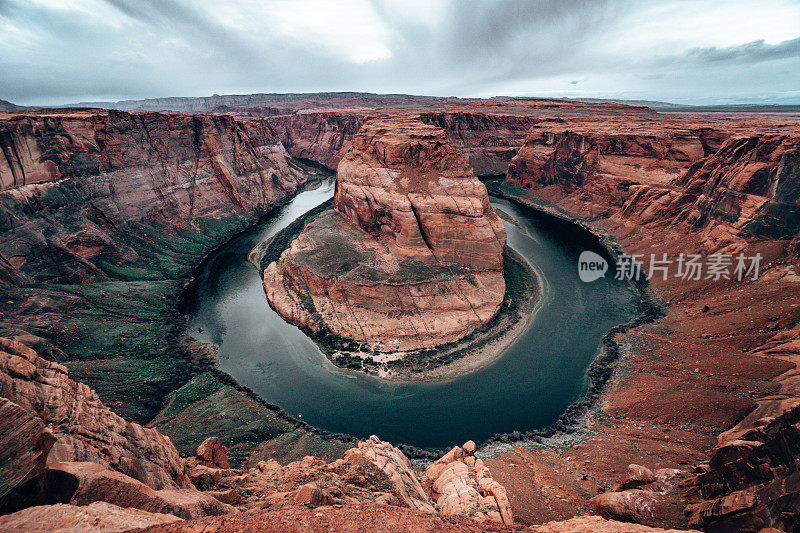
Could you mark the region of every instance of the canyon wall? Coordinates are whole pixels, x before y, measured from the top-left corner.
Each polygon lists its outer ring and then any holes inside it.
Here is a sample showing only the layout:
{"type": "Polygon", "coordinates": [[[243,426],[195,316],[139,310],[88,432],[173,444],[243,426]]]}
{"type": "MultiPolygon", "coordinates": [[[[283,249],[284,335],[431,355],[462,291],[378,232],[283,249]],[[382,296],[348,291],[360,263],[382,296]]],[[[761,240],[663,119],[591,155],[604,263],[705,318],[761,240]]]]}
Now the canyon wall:
{"type": "Polygon", "coordinates": [[[370,116],[363,113],[348,111],[321,111],[317,112],[301,112],[269,118],[270,122],[277,132],[282,143],[292,156],[309,160],[334,170],[349,147],[353,137],[360,128],[362,124],[370,116]]]}
{"type": "Polygon", "coordinates": [[[264,286],[270,304],[290,322],[319,332],[327,330],[342,338],[368,342],[382,351],[408,350],[427,348],[457,340],[490,321],[499,310],[505,291],[502,266],[505,237],[504,226],[489,204],[488,193],[442,130],[407,118],[370,121],[359,131],[338,168],[334,208],[313,220],[275,263],[271,263],[264,272],[264,286]]]}
{"type": "Polygon", "coordinates": [[[7,116],[0,123],[0,228],[5,246],[0,254],[0,281],[38,281],[85,282],[106,279],[111,271],[139,261],[137,246],[115,241],[115,234],[132,224],[143,223],[152,227],[177,227],[199,230],[203,221],[263,213],[305,181],[303,171],[295,165],[268,124],[260,120],[218,116],[145,113],[135,114],[111,111],[7,116]]]}
{"type": "Polygon", "coordinates": [[[510,160],[515,156],[524,142],[528,129],[541,120],[537,117],[509,114],[503,114],[475,111],[444,111],[420,112],[420,121],[444,129],[453,143],[464,155],[478,176],[494,176],[506,173],[510,160]]]}
{"type": "Polygon", "coordinates": [[[618,216],[639,224],[686,224],[693,230],[701,230],[708,247],[740,249],[747,238],[756,237],[790,240],[795,239],[800,228],[800,192],[798,188],[799,139],[796,134],[741,135],[708,128],[656,135],[564,131],[554,132],[532,128],[524,144],[510,164],[505,182],[527,189],[536,190],[538,195],[575,212],[590,216],[618,216]]]}
{"type": "Polygon", "coordinates": [[[729,138],[718,150],[694,165],[668,188],[631,187],[631,199],[623,206],[622,216],[637,219],[644,223],[686,223],[692,228],[702,231],[705,242],[713,249],[729,248],[733,250],[741,249],[748,239],[755,237],[783,240],[796,240],[800,229],[800,136],[796,135],[760,135],[729,138]]]}
{"type": "MultiPolygon", "coordinates": [[[[524,141],[527,130],[540,119],[533,117],[483,112],[479,110],[425,111],[419,113],[404,111],[394,114],[418,118],[423,123],[442,128],[456,147],[460,150],[478,176],[504,174],[510,161],[524,141]]],[[[354,135],[364,123],[372,119],[390,115],[387,111],[364,109],[325,110],[312,110],[274,116],[264,114],[275,128],[288,152],[293,156],[311,160],[330,168],[336,168],[349,147],[354,135]]],[[[249,112],[239,108],[236,112],[249,112]]]]}
{"type": "Polygon", "coordinates": [[[596,131],[580,131],[534,128],[529,131],[524,144],[509,165],[506,181],[528,189],[545,189],[542,193],[558,201],[580,189],[580,204],[590,204],[595,213],[607,215],[620,209],[627,200],[630,187],[636,184],[666,185],[688,169],[691,164],[702,159],[720,143],[712,136],[708,140],[702,131],[611,133],[596,131]]]}

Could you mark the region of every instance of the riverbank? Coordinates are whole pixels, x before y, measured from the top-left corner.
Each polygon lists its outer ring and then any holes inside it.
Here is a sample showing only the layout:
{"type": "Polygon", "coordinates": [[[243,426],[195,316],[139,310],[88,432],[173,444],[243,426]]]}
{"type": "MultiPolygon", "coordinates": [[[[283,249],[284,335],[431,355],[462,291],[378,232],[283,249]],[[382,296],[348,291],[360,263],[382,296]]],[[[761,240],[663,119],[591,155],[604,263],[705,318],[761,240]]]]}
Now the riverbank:
{"type": "MultiPolygon", "coordinates": [[[[591,412],[595,411],[612,375],[618,370],[616,365],[623,351],[627,349],[624,336],[640,327],[656,322],[667,314],[667,304],[657,296],[646,279],[633,279],[628,281],[641,306],[641,313],[627,323],[616,325],[604,334],[598,352],[586,370],[587,385],[585,392],[567,408],[555,423],[540,430],[524,432],[516,431],[512,434],[499,434],[482,445],[489,456],[500,453],[510,445],[527,442],[548,448],[557,448],[569,443],[579,442],[591,438],[591,432],[587,432],[587,418],[591,412]]],[[[577,228],[571,234],[577,245],[601,251],[610,264],[615,264],[617,258],[623,251],[622,246],[609,234],[593,226],[592,221],[572,214],[546,202],[519,194],[523,190],[499,180],[486,182],[487,188],[493,196],[506,199],[557,226],[577,228]]]]}
{"type": "MultiPolygon", "coordinates": [[[[485,366],[500,356],[529,324],[542,292],[542,283],[535,271],[519,254],[508,248],[505,253],[503,265],[506,293],[500,309],[490,322],[472,333],[457,341],[434,348],[411,351],[377,352],[367,343],[340,337],[328,331],[313,331],[308,328],[300,328],[314,340],[322,352],[333,364],[341,368],[361,371],[388,381],[425,381],[451,379],[485,366]]],[[[269,264],[279,259],[281,255],[308,223],[332,207],[330,200],[301,216],[275,235],[257,245],[248,255],[248,261],[257,266],[262,274],[269,264]]]]}
{"type": "Polygon", "coordinates": [[[537,308],[540,303],[543,288],[542,281],[530,265],[512,249],[508,248],[504,257],[504,273],[507,289],[506,296],[499,312],[489,324],[455,343],[435,349],[432,354],[410,354],[408,359],[397,360],[397,363],[377,373],[382,379],[398,381],[430,381],[451,379],[476,370],[490,364],[503,354],[508,347],[512,345],[534,318],[537,308]]]}
{"type": "MultiPolygon", "coordinates": [[[[485,449],[486,461],[499,480],[510,487],[515,513],[530,521],[562,519],[593,511],[587,500],[597,493],[609,490],[624,477],[628,464],[633,463],[653,468],[677,468],[687,472],[706,462],[718,441],[717,436],[735,426],[749,428],[758,417],[770,415],[786,398],[792,369],[778,354],[772,357],[760,356],[759,347],[798,323],[800,308],[791,263],[779,243],[753,242],[751,252],[763,255],[761,278],[747,282],[671,279],[654,281],[648,291],[667,305],[664,318],[610,337],[618,349],[618,359],[609,367],[606,383],[585,415],[575,419],[571,429],[556,438],[512,440],[485,449]],[[527,480],[536,478],[538,487],[534,490],[527,480]]],[[[507,194],[538,209],[575,221],[600,235],[615,248],[630,254],[668,253],[668,257],[701,249],[700,238],[687,227],[640,226],[618,215],[596,218],[579,217],[531,191],[504,184],[507,194]]],[[[675,513],[662,523],[672,527],[685,526],[686,520],[677,506],[675,513]]]]}

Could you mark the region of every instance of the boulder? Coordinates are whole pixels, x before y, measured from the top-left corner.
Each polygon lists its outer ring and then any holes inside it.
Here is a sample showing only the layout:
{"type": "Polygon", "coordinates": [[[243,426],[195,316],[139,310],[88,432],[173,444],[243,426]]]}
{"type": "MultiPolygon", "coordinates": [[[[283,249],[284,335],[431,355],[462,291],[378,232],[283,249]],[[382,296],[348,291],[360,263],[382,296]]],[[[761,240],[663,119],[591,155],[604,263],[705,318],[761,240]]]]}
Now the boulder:
{"type": "Polygon", "coordinates": [[[399,449],[373,435],[366,441],[359,442],[357,447],[347,451],[344,456],[344,461],[355,465],[372,464],[385,473],[389,478],[394,489],[394,493],[403,504],[412,508],[428,512],[434,512],[434,507],[429,497],[423,488],[413,469],[409,460],[399,449]]]}
{"type": "Polygon", "coordinates": [[[470,440],[462,445],[462,449],[465,456],[471,456],[475,454],[476,449],[476,445],[474,441],[470,440]]]}
{"type": "Polygon", "coordinates": [[[200,490],[209,490],[217,486],[220,481],[229,474],[228,470],[217,468],[213,468],[200,464],[193,466],[189,474],[193,484],[200,490]]]}
{"type": "Polygon", "coordinates": [[[31,507],[6,516],[0,516],[0,530],[9,533],[72,533],[78,531],[89,531],[103,533],[125,532],[147,528],[151,526],[163,525],[181,521],[178,517],[168,514],[156,513],[121,507],[103,502],[97,502],[81,506],[61,504],[31,507]]]}
{"type": "Polygon", "coordinates": [[[76,505],[86,505],[98,501],[110,503],[121,507],[139,509],[147,512],[170,514],[187,519],[203,516],[227,514],[236,511],[232,506],[223,503],[205,493],[192,489],[169,489],[155,490],[140,482],[121,473],[110,470],[96,463],[51,463],[45,475],[44,494],[50,498],[58,498],[61,502],[76,505]]]}
{"type": "Polygon", "coordinates": [[[508,524],[514,524],[513,512],[505,488],[491,477],[491,473],[481,459],[474,458],[475,444],[469,440],[463,447],[456,446],[426,469],[425,476],[430,481],[433,492],[438,495],[437,504],[442,513],[448,515],[466,515],[481,521],[487,519],[508,524]]]}
{"type": "Polygon", "coordinates": [[[303,485],[292,494],[296,503],[314,507],[324,505],[328,505],[332,503],[330,497],[314,482],[303,485]]]}
{"type": "Polygon", "coordinates": [[[596,513],[608,519],[647,524],[653,522],[656,516],[655,509],[661,500],[661,494],[656,492],[638,489],[630,489],[617,492],[607,492],[591,498],[590,503],[596,513]]]}
{"type": "Polygon", "coordinates": [[[656,481],[656,475],[649,469],[640,465],[632,464],[628,466],[627,475],[620,487],[621,490],[634,488],[652,483],[656,481]]]}
{"type": "Polygon", "coordinates": [[[221,444],[217,437],[210,437],[201,443],[196,452],[196,457],[200,463],[206,466],[222,469],[229,469],[230,465],[227,448],[221,444]]]}

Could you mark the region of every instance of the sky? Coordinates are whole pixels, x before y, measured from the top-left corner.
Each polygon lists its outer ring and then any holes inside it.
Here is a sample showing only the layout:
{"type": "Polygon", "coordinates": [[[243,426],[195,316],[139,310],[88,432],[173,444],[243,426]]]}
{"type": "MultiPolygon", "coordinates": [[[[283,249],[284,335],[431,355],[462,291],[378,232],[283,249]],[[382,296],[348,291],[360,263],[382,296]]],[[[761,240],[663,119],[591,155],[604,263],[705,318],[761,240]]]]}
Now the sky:
{"type": "Polygon", "coordinates": [[[111,101],[154,97],[277,92],[354,91],[472,97],[503,95],[648,99],[690,104],[762,103],[800,104],[800,0],[325,0],[20,0],[0,0],[0,98],[24,105],[55,105],[87,101],[111,101]]]}

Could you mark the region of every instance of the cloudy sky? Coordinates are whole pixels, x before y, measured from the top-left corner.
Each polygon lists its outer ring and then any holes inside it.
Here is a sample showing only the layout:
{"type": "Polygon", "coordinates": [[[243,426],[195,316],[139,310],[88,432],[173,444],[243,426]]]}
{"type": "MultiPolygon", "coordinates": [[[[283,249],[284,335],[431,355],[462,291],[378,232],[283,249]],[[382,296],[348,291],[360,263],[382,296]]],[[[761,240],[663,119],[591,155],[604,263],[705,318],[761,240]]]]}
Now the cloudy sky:
{"type": "Polygon", "coordinates": [[[136,98],[263,92],[359,91],[468,96],[521,95],[652,99],[686,103],[734,103],[757,102],[800,103],[800,0],[527,0],[217,0],[206,2],[187,0],[0,0],[0,98],[27,105],[136,98]]]}

